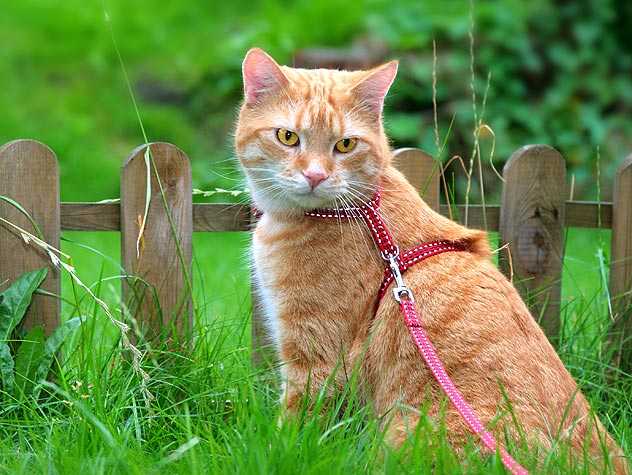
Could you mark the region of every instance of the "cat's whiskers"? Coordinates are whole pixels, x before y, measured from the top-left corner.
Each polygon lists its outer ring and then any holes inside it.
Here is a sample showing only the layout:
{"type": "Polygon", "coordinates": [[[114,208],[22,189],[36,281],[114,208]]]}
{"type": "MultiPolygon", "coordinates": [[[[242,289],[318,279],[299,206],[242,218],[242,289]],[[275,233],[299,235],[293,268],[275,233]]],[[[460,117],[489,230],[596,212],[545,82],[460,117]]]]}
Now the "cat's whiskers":
{"type": "Polygon", "coordinates": [[[269,168],[257,167],[247,167],[247,171],[258,171],[267,172],[269,173],[273,171],[269,168]]]}
{"type": "Polygon", "coordinates": [[[348,216],[349,226],[349,231],[352,237],[354,244],[356,258],[361,259],[364,257],[361,252],[360,248],[358,246],[358,241],[364,244],[365,248],[369,249],[366,243],[366,235],[364,231],[364,223],[356,208],[355,203],[351,202],[346,196],[342,195],[340,197],[341,201],[345,204],[344,208],[348,216]],[[355,236],[359,234],[359,239],[355,236]]]}
{"type": "Polygon", "coordinates": [[[341,239],[343,249],[344,251],[345,245],[344,238],[344,234],[342,226],[342,220],[340,216],[341,210],[340,212],[339,203],[339,197],[337,194],[334,198],[334,204],[336,212],[337,219],[339,227],[341,239]]]}
{"type": "Polygon", "coordinates": [[[262,194],[265,195],[268,200],[274,201],[282,197],[287,197],[286,189],[282,187],[276,182],[271,185],[262,188],[258,188],[257,191],[262,194]]]}
{"type": "MultiPolygon", "coordinates": [[[[347,185],[352,186],[357,185],[357,191],[367,192],[367,194],[372,196],[375,192],[376,184],[372,182],[365,182],[353,179],[347,179],[347,185]]],[[[380,190],[390,192],[398,192],[399,190],[391,188],[387,188],[383,186],[380,186],[380,190]]]]}
{"type": "MultiPolygon", "coordinates": [[[[347,187],[347,194],[356,199],[360,204],[357,206],[367,206],[368,202],[367,198],[359,194],[359,192],[352,187],[347,187]]],[[[359,224],[362,229],[362,235],[366,237],[366,233],[364,231],[366,228],[366,224],[363,217],[361,216],[361,212],[357,210],[353,210],[353,214],[358,216],[357,220],[361,222],[359,224]]],[[[367,249],[370,253],[372,252],[367,245],[367,249]]],[[[377,248],[375,243],[371,240],[375,248],[377,248]]],[[[365,244],[367,239],[364,239],[365,244]]]]}
{"type": "Polygon", "coordinates": [[[352,211],[349,206],[343,195],[339,195],[339,199],[343,205],[343,209],[350,217],[348,218],[349,222],[349,231],[351,238],[355,251],[355,255],[359,257],[360,254],[355,234],[354,221],[353,214],[352,216],[352,211]]]}
{"type": "Polygon", "coordinates": [[[287,194],[285,189],[281,188],[276,192],[276,193],[268,197],[271,201],[275,201],[280,198],[287,198],[287,194]]]}
{"type": "Polygon", "coordinates": [[[262,178],[264,179],[260,179],[252,180],[253,184],[259,185],[261,184],[265,186],[267,185],[265,184],[272,184],[266,186],[281,186],[278,182],[278,180],[266,178],[262,178]]]}
{"type": "MultiPolygon", "coordinates": [[[[368,182],[364,181],[354,178],[347,178],[346,182],[350,185],[359,185],[363,188],[370,192],[369,194],[373,194],[377,186],[375,182],[368,182]]],[[[402,191],[397,188],[390,188],[380,185],[380,190],[384,191],[396,193],[402,191]]]]}
{"type": "Polygon", "coordinates": [[[350,187],[347,187],[347,194],[351,195],[352,198],[359,201],[358,207],[365,206],[369,205],[368,204],[368,200],[371,198],[366,198],[362,191],[357,189],[352,186],[348,186],[350,187]]]}
{"type": "MultiPolygon", "coordinates": [[[[340,195],[342,202],[346,204],[346,208],[347,212],[350,216],[350,222],[352,231],[354,229],[354,225],[358,228],[360,235],[360,240],[365,246],[369,254],[371,253],[371,249],[367,243],[367,239],[368,235],[365,231],[366,231],[366,225],[355,204],[349,200],[348,196],[340,195]]],[[[360,254],[359,249],[356,248],[358,258],[362,257],[360,254]]],[[[355,241],[355,233],[353,233],[353,237],[355,241]]]]}
{"type": "Polygon", "coordinates": [[[276,182],[272,182],[271,184],[262,187],[258,187],[257,190],[259,192],[265,193],[266,192],[269,190],[276,189],[285,189],[277,183],[276,182]]]}

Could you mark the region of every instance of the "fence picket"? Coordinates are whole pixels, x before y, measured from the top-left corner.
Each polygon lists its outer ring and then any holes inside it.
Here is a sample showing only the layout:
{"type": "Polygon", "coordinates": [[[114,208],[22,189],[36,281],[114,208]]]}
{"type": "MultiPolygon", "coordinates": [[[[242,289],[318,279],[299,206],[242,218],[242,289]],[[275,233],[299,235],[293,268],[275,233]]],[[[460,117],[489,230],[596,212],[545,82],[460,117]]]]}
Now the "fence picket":
{"type": "MultiPolygon", "coordinates": [[[[57,157],[48,147],[34,140],[15,140],[0,147],[0,195],[7,196],[21,205],[30,215],[41,231],[43,240],[59,250],[60,226],[59,175],[57,157]]],[[[52,265],[48,256],[39,248],[22,240],[19,234],[15,233],[9,225],[0,223],[0,290],[4,290],[16,278],[25,272],[48,266],[48,276],[40,288],[55,295],[60,295],[60,271],[52,265]]],[[[35,295],[31,305],[23,321],[24,328],[29,329],[36,325],[43,325],[46,334],[50,334],[58,326],[60,319],[60,299],[52,296],[35,295]]],[[[34,235],[38,234],[26,217],[10,204],[0,201],[0,216],[34,235]]]]}
{"type": "Polygon", "coordinates": [[[426,203],[434,210],[439,212],[440,174],[440,168],[438,162],[430,155],[420,149],[410,148],[403,148],[394,151],[394,165],[406,178],[420,194],[426,203]]]}
{"type": "Polygon", "coordinates": [[[145,159],[146,146],[137,147],[125,162],[121,171],[121,241],[122,263],[128,274],[140,278],[128,277],[123,283],[124,300],[128,303],[129,308],[150,338],[154,338],[164,331],[174,331],[181,335],[192,327],[192,298],[190,290],[192,244],[192,196],[191,171],[188,158],[179,148],[167,143],[151,143],[150,149],[155,169],[151,168],[151,199],[145,227],[137,250],[137,241],[145,210],[147,174],[145,159]],[[176,233],[174,237],[168,215],[161,194],[156,172],[160,179],[176,233]]]}
{"type": "Polygon", "coordinates": [[[612,335],[613,342],[618,350],[616,354],[616,362],[624,370],[628,371],[632,370],[632,155],[629,155],[619,168],[615,176],[613,196],[613,212],[611,258],[610,288],[615,316],[612,335]]]}
{"type": "Polygon", "coordinates": [[[514,152],[504,167],[503,175],[506,181],[503,189],[500,222],[500,235],[502,244],[508,243],[511,253],[511,263],[505,252],[500,260],[501,269],[508,277],[512,269],[515,284],[549,338],[555,340],[559,333],[560,319],[561,277],[564,248],[563,234],[565,218],[565,187],[566,172],[564,158],[554,149],[545,145],[528,145],[514,152]]]}

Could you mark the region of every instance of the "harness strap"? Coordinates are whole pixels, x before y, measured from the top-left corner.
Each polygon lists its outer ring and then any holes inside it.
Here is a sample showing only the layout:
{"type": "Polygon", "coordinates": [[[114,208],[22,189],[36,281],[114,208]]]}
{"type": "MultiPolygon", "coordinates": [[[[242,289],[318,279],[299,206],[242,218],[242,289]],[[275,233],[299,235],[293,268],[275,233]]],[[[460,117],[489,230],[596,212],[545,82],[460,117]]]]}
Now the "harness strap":
{"type": "Polygon", "coordinates": [[[381,196],[379,188],[372,200],[359,207],[342,209],[319,209],[305,212],[306,216],[318,218],[335,219],[345,218],[349,219],[362,218],[367,225],[372,237],[380,252],[382,259],[387,263],[378,295],[377,306],[391,284],[395,282],[393,290],[394,298],[399,304],[405,323],[418,350],[433,376],[472,432],[480,438],[484,447],[490,452],[498,451],[505,467],[514,475],[528,475],[528,471],[515,461],[507,451],[497,442],[495,438],[484,426],[472,408],[465,400],[447,373],[421,322],[415,303],[413,293],[405,284],[401,275],[410,267],[430,257],[446,252],[462,252],[467,250],[464,244],[445,240],[437,241],[421,244],[401,253],[386,225],[379,211],[381,196]]]}
{"type": "MultiPolygon", "coordinates": [[[[414,265],[430,257],[444,252],[455,251],[466,251],[464,244],[443,240],[445,241],[436,241],[418,245],[400,254],[397,258],[397,262],[399,269],[402,274],[408,269],[414,265]]],[[[394,280],[394,275],[390,267],[385,268],[383,280],[378,292],[378,305],[386,293],[389,286],[394,280]]]]}
{"type": "Polygon", "coordinates": [[[338,219],[342,218],[347,219],[355,219],[359,218],[364,220],[368,227],[374,242],[382,254],[396,252],[397,248],[389,231],[384,222],[379,214],[379,210],[381,199],[381,193],[378,189],[372,199],[362,206],[339,209],[319,209],[305,212],[306,216],[319,218],[338,219]]]}

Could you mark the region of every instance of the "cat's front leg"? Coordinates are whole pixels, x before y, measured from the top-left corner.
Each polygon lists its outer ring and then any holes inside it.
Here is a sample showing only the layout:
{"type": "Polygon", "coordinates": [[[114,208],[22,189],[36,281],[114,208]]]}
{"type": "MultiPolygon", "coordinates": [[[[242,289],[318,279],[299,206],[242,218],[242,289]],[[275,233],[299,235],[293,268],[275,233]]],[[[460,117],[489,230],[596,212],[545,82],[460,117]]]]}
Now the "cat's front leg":
{"type": "Polygon", "coordinates": [[[312,413],[313,405],[321,390],[326,387],[328,378],[331,373],[330,369],[320,366],[305,365],[305,362],[287,361],[282,368],[282,388],[280,401],[281,409],[281,418],[294,417],[302,413],[312,413]]]}
{"type": "Polygon", "coordinates": [[[397,409],[388,417],[386,418],[385,437],[385,441],[391,448],[399,448],[411,435],[415,433],[416,427],[419,421],[419,412],[409,407],[407,410],[397,409]]]}
{"type": "Polygon", "coordinates": [[[291,368],[291,363],[284,366],[281,372],[282,376],[280,403],[281,411],[281,417],[294,416],[297,414],[300,407],[305,398],[305,378],[300,377],[299,371],[295,368],[291,368]]]}

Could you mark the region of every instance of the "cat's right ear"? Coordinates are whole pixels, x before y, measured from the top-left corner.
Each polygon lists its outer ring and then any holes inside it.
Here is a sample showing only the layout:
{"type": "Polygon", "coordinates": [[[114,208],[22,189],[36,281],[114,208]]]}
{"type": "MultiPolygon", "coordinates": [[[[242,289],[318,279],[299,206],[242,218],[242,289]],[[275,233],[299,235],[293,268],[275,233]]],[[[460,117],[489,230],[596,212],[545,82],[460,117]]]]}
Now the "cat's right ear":
{"type": "Polygon", "coordinates": [[[276,92],[288,84],[288,80],[276,62],[265,52],[259,48],[252,48],[247,52],[242,65],[242,71],[244,87],[244,92],[246,104],[253,104],[259,101],[263,95],[276,92]]]}

